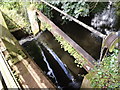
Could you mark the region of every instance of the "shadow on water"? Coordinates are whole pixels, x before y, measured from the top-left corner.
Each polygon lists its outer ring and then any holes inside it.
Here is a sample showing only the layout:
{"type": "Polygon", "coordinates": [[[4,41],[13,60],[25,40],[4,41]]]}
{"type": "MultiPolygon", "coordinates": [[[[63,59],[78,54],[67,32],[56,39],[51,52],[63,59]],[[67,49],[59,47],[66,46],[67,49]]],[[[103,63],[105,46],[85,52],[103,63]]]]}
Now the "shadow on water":
{"type": "MultiPolygon", "coordinates": [[[[38,41],[33,39],[34,38],[29,39],[27,38],[23,40],[21,40],[25,43],[22,43],[23,46],[29,54],[37,64],[43,71],[52,81],[58,88],[60,87],[61,89],[68,88],[80,88],[80,83],[81,85],[82,76],[81,79],[78,83],[78,79],[76,82],[76,80],[72,74],[71,73],[67,66],[64,64],[62,62],[58,56],[49,48],[48,47],[43,45],[39,42],[38,41]],[[26,43],[25,41],[26,39],[26,43]]],[[[19,42],[21,43],[21,41],[19,42]]]]}

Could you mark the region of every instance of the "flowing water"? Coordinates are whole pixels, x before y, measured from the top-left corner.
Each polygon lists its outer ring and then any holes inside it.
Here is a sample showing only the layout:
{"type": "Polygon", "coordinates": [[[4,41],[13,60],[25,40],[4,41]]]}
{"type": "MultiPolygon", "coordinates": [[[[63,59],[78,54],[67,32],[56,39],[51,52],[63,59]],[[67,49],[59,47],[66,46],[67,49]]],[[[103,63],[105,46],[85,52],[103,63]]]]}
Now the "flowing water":
{"type": "MultiPolygon", "coordinates": [[[[83,69],[76,67],[76,65],[74,62],[74,58],[62,49],[60,48],[60,44],[58,43],[50,32],[46,30],[47,31],[41,32],[36,36],[34,38],[33,36],[29,36],[20,40],[19,43],[22,45],[37,64],[43,71],[51,80],[57,87],[62,89],[65,88],[69,87],[70,88],[80,88],[81,82],[82,84],[83,77],[80,76],[84,74],[87,74],[87,72],[83,69]]],[[[97,60],[100,56],[101,45],[102,39],[98,37],[97,38],[92,35],[92,33],[79,25],[72,21],[66,24],[62,25],[61,24],[59,18],[62,18],[57,15],[53,15],[55,16],[54,19],[52,19],[55,24],[60,28],[77,43],[87,52],[94,58],[97,60]]],[[[116,23],[115,8],[112,8],[111,5],[113,4],[109,3],[108,7],[103,12],[95,14],[94,18],[88,17],[80,17],[79,20],[89,25],[91,25],[99,31],[105,34],[110,33],[106,31],[116,31],[115,25],[116,23]]]]}
{"type": "Polygon", "coordinates": [[[52,49],[49,48],[41,43],[38,39],[42,34],[40,33],[35,37],[29,36],[29,37],[22,39],[18,42],[22,45],[23,45],[23,46],[33,59],[37,64],[44,72],[54,83],[58,88],[70,88],[68,87],[75,88],[79,88],[81,83],[76,81],[76,80],[68,68],[67,65],[65,65],[52,49]]]}
{"type": "Polygon", "coordinates": [[[108,32],[114,31],[118,31],[120,27],[118,26],[118,22],[119,18],[116,14],[116,8],[113,7],[113,3],[111,2],[110,1],[107,7],[107,8],[104,9],[103,12],[100,12],[96,14],[95,15],[91,22],[91,25],[99,31],[102,32],[102,33],[107,35],[108,34],[110,33],[108,32]]]}

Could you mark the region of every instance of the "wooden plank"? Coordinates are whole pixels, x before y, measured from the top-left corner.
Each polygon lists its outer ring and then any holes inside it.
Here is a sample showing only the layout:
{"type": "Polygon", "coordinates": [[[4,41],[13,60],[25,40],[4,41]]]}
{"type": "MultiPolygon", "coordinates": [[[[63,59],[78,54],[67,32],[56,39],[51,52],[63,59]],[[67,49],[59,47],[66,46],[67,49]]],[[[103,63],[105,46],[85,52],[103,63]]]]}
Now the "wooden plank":
{"type": "Polygon", "coordinates": [[[36,11],[38,14],[38,19],[42,22],[44,22],[50,25],[52,29],[50,31],[53,35],[54,36],[58,35],[64,38],[64,40],[66,40],[79,54],[83,56],[87,63],[83,66],[86,70],[87,71],[91,70],[94,66],[94,62],[96,62],[94,58],[91,56],[84,50],[74,41],[67,35],[59,28],[51,21],[44,15],[39,11],[37,9],[36,11]]]}
{"type": "Polygon", "coordinates": [[[13,72],[11,71],[9,66],[3,57],[1,50],[0,52],[0,70],[2,74],[4,79],[7,86],[7,88],[16,88],[16,90],[18,90],[19,86],[18,88],[18,84],[16,84],[16,83],[13,77],[14,77],[11,73],[13,72]]]}
{"type": "MultiPolygon", "coordinates": [[[[19,82],[23,88],[55,88],[54,84],[48,79],[50,78],[48,78],[44,75],[42,70],[39,68],[37,64],[35,64],[35,62],[31,59],[29,55],[27,53],[27,58],[24,59],[24,58],[20,61],[17,63],[13,65],[10,63],[12,63],[10,58],[10,60],[7,60],[7,61],[11,67],[15,72],[19,80],[19,82]]],[[[7,49],[4,50],[6,51],[1,51],[4,53],[4,57],[8,57],[6,55],[10,54],[9,53],[7,50],[7,49]]],[[[3,42],[2,39],[0,44],[1,48],[6,48],[3,42]]],[[[1,69],[4,70],[3,68],[5,66],[2,66],[1,68],[0,66],[0,71],[1,69]]],[[[1,62],[0,65],[1,66],[1,62]]],[[[9,78],[8,79],[9,81],[9,78]]]]}
{"type": "MultiPolygon", "coordinates": [[[[4,68],[7,66],[3,63],[2,65],[1,61],[4,56],[6,62],[13,70],[14,71],[15,71],[17,76],[20,81],[21,86],[23,86],[23,88],[55,88],[54,84],[49,80],[50,79],[46,77],[42,71],[38,66],[30,57],[20,45],[18,41],[15,38],[10,32],[8,29],[3,17],[2,16],[1,12],[0,15],[2,19],[2,21],[0,21],[0,26],[1,26],[0,30],[2,34],[0,36],[1,37],[0,40],[0,47],[2,51],[1,52],[5,54],[1,57],[0,55],[0,70],[2,70],[3,73],[4,70],[8,71],[4,68]],[[9,57],[6,55],[10,55],[9,51],[10,52],[13,52],[17,54],[18,49],[19,50],[24,51],[23,54],[24,52],[26,56],[25,58],[21,58],[21,59],[18,63],[12,64],[11,64],[13,59],[11,57],[9,60],[6,58],[5,57],[9,57]]],[[[3,78],[5,78],[6,75],[6,77],[9,82],[5,81],[6,84],[7,82],[7,85],[11,84],[11,89],[12,87],[13,86],[14,86],[14,83],[13,83],[8,80],[13,80],[6,74],[5,73],[3,78]]],[[[16,57],[15,55],[14,59],[16,57]]],[[[13,87],[13,88],[17,88],[15,87],[13,87]]]]}
{"type": "Polygon", "coordinates": [[[31,28],[33,35],[36,35],[39,31],[39,26],[37,21],[36,20],[36,13],[34,9],[32,8],[34,7],[32,3],[29,8],[27,10],[28,15],[31,26],[31,28]]]}

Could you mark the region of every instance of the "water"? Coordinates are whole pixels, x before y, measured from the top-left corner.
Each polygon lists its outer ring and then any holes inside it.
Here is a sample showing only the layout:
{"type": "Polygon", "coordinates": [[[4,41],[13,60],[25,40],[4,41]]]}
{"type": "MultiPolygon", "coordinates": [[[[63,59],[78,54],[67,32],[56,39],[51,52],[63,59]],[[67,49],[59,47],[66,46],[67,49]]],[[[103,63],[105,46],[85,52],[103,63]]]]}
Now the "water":
{"type": "MultiPolygon", "coordinates": [[[[46,30],[46,31],[40,33],[36,36],[29,36],[19,41],[20,44],[23,45],[26,50],[37,64],[58,88],[62,88],[61,89],[69,87],[76,88],[80,88],[81,82],[82,84],[83,77],[80,76],[84,74],[88,74],[87,73],[82,67],[82,69],[78,68],[74,62],[74,58],[62,49],[60,48],[60,44],[58,43],[50,32],[46,30]]],[[[100,56],[101,46],[102,39],[98,37],[98,38],[92,36],[92,33],[79,25],[72,21],[66,24],[62,25],[61,24],[59,20],[56,21],[56,18],[60,18],[59,16],[53,15],[56,16],[54,21],[54,19],[53,18],[53,22],[58,26],[69,36],[77,43],[87,52],[94,58],[97,60],[100,56]]],[[[79,17],[79,20],[89,25],[91,24],[96,29],[101,32],[108,35],[109,31],[116,31],[116,25],[115,27],[116,21],[115,8],[112,7],[112,3],[110,2],[107,8],[101,13],[99,13],[95,14],[94,18],[88,17],[83,18],[79,17]]]]}
{"type": "MultiPolygon", "coordinates": [[[[58,12],[56,12],[53,19],[51,20],[60,28],[70,37],[77,43],[87,52],[91,55],[94,59],[99,60],[100,56],[102,42],[102,38],[100,38],[92,33],[88,30],[87,30],[81,26],[72,21],[67,23],[68,24],[61,25],[61,22],[59,14],[56,14],[58,12]],[[57,17],[57,21],[56,19],[57,17]]],[[[108,4],[107,8],[106,8],[101,12],[96,13],[94,16],[93,18],[93,16],[85,17],[79,17],[78,19],[88,25],[95,28],[97,30],[104,34],[106,34],[106,35],[113,31],[115,32],[120,30],[120,27],[119,22],[120,24],[119,20],[118,22],[119,18],[116,14],[116,8],[114,7],[112,2],[110,1],[108,4]]]]}
{"type": "Polygon", "coordinates": [[[41,34],[40,32],[36,37],[32,38],[34,37],[30,36],[19,41],[20,44],[24,46],[25,50],[26,49],[30,56],[32,56],[33,60],[35,60],[35,61],[37,64],[44,72],[54,83],[57,87],[62,89],[71,87],[72,88],[80,88],[80,86],[81,82],[77,82],[74,77],[71,73],[67,66],[68,65],[65,65],[55,53],[54,51],[46,46],[42,45],[41,43],[37,41],[37,38],[39,38],[41,34]]]}
{"type": "Polygon", "coordinates": [[[113,7],[113,3],[110,1],[107,7],[107,8],[104,9],[103,12],[100,12],[96,14],[95,15],[91,22],[91,25],[99,31],[102,32],[102,33],[107,35],[108,34],[112,31],[118,31],[118,28],[116,26],[118,23],[117,19],[118,19],[117,15],[116,14],[116,8],[113,7]]]}

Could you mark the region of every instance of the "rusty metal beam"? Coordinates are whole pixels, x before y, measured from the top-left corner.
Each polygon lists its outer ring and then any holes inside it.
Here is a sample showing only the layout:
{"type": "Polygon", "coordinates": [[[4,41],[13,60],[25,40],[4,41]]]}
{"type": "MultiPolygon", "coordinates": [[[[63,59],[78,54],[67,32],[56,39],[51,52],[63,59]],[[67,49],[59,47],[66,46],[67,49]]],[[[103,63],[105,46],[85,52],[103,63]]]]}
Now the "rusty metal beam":
{"type": "Polygon", "coordinates": [[[50,31],[53,35],[54,36],[58,35],[64,38],[64,40],[66,40],[79,54],[83,56],[87,63],[88,64],[86,64],[83,66],[85,70],[89,72],[94,66],[94,62],[96,62],[94,58],[91,56],[84,50],[74,41],[67,35],[59,28],[50,20],[44,15],[40,12],[41,11],[36,10],[38,14],[38,19],[42,22],[44,22],[50,25],[52,29],[50,31]]]}

